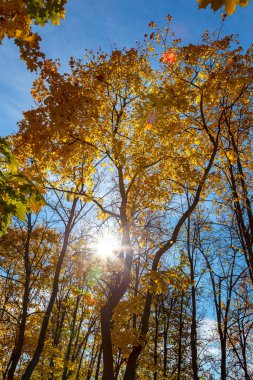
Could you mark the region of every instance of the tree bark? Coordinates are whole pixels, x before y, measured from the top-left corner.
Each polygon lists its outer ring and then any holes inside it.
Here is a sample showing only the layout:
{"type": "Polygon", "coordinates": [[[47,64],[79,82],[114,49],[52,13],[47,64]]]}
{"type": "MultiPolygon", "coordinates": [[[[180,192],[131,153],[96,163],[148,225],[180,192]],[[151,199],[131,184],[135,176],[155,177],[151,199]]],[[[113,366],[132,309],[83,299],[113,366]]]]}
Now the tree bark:
{"type": "Polygon", "coordinates": [[[101,328],[102,340],[103,362],[103,372],[102,379],[105,380],[114,380],[113,358],[112,343],[111,333],[111,329],[112,307],[108,304],[107,304],[102,307],[101,312],[101,328]]]}

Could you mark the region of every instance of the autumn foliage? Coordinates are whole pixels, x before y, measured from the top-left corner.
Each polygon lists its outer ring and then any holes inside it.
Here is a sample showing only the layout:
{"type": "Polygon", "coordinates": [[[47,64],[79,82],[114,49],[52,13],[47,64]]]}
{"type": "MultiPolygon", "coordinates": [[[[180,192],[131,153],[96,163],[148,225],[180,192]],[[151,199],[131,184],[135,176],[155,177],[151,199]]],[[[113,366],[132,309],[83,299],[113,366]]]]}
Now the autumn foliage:
{"type": "MultiPolygon", "coordinates": [[[[252,349],[253,224],[252,199],[252,114],[253,49],[243,50],[233,36],[219,37],[205,33],[200,43],[185,46],[171,34],[169,15],[164,31],[151,22],[152,34],[145,37],[145,44],[134,48],[87,51],[83,59],[70,58],[68,71],[63,72],[59,62],[42,57],[37,66],[37,57],[26,55],[27,62],[40,68],[31,90],[35,105],[24,112],[17,133],[0,142],[0,212],[0,369],[3,379],[63,379],[125,379],[180,379],[209,380],[218,373],[222,380],[228,380],[228,371],[233,378],[250,379],[253,373],[251,361],[252,349]]],[[[31,28],[32,22],[42,24],[48,20],[62,17],[64,2],[47,2],[47,7],[38,8],[38,2],[3,2],[6,12],[4,35],[24,42],[38,51],[31,28]],[[12,14],[14,7],[21,20],[12,14]]]]}
{"type": "Polygon", "coordinates": [[[211,8],[215,11],[223,7],[224,7],[228,15],[232,15],[236,10],[237,5],[244,7],[248,5],[249,1],[250,0],[198,0],[199,6],[201,8],[205,8],[209,5],[211,5],[211,8]]]}
{"type": "Polygon", "coordinates": [[[66,0],[48,0],[44,1],[30,0],[0,0],[0,45],[4,38],[14,39],[15,43],[20,48],[21,57],[26,63],[29,70],[33,71],[41,67],[44,55],[40,50],[39,43],[41,39],[38,33],[34,33],[32,29],[32,24],[37,24],[43,26],[49,21],[55,24],[59,25],[61,19],[64,19],[65,12],[64,5],[66,4],[66,0]]]}

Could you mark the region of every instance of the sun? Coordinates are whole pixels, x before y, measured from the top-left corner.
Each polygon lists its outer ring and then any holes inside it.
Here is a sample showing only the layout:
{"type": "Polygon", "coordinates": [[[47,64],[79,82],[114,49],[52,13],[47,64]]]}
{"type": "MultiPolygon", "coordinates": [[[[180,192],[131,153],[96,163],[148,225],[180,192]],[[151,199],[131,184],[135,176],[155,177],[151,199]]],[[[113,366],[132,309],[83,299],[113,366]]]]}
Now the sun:
{"type": "Polygon", "coordinates": [[[99,257],[105,258],[109,258],[113,259],[116,258],[116,254],[118,250],[119,252],[120,245],[119,241],[113,236],[109,234],[107,235],[102,237],[98,239],[97,240],[94,245],[94,249],[96,253],[99,257]]]}

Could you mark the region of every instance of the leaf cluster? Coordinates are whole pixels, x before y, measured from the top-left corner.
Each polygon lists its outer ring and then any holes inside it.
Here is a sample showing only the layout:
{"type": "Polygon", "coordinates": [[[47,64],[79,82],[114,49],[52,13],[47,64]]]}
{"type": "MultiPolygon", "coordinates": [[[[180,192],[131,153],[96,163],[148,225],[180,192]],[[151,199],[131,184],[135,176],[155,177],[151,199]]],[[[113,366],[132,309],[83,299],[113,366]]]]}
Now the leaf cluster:
{"type": "Polygon", "coordinates": [[[236,6],[238,5],[242,7],[243,7],[247,6],[250,0],[198,0],[199,6],[199,8],[205,8],[209,5],[211,5],[211,8],[215,11],[223,7],[225,7],[225,11],[226,11],[228,15],[232,15],[236,10],[236,6]]]}
{"type": "Polygon", "coordinates": [[[15,156],[13,155],[9,146],[4,139],[0,138],[0,143],[0,215],[0,235],[4,232],[10,222],[12,216],[16,216],[21,219],[25,219],[25,213],[32,211],[36,212],[44,203],[43,197],[40,194],[33,183],[19,170],[19,163],[15,156]]]}

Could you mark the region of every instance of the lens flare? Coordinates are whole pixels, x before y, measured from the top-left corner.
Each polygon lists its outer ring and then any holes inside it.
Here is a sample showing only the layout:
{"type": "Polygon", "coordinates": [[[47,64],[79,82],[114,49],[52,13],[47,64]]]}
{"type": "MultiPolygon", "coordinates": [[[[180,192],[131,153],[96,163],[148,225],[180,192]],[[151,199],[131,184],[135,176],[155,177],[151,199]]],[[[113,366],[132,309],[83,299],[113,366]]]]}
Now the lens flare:
{"type": "Polygon", "coordinates": [[[176,63],[177,57],[175,53],[169,50],[167,50],[167,51],[163,53],[161,60],[163,63],[168,64],[172,64],[176,63]]]}
{"type": "Polygon", "coordinates": [[[99,238],[94,245],[94,249],[97,255],[102,258],[109,258],[113,259],[116,258],[116,254],[119,250],[120,248],[120,244],[115,237],[111,235],[107,235],[107,236],[99,238]]]}

